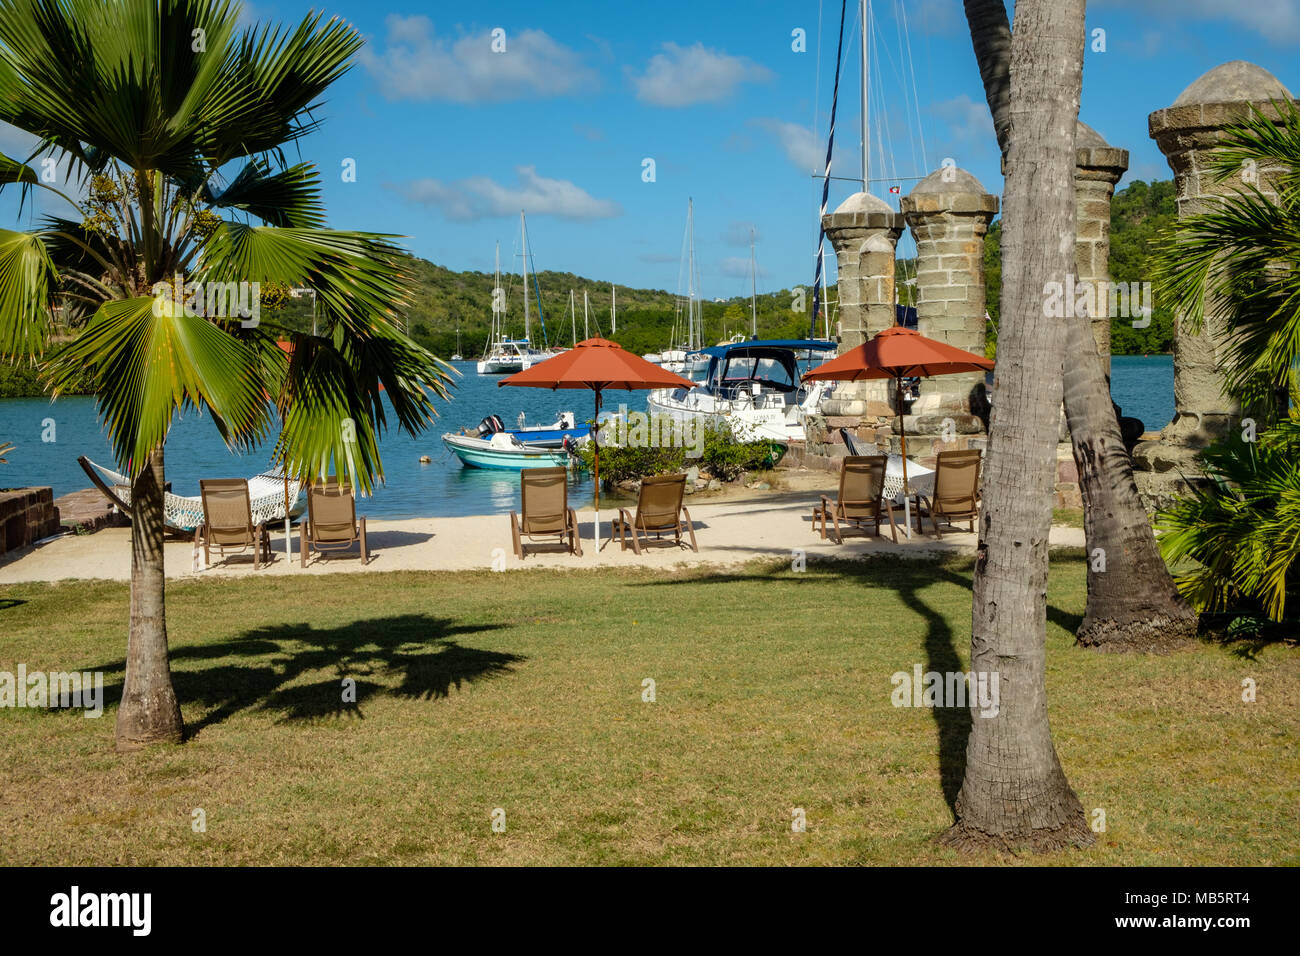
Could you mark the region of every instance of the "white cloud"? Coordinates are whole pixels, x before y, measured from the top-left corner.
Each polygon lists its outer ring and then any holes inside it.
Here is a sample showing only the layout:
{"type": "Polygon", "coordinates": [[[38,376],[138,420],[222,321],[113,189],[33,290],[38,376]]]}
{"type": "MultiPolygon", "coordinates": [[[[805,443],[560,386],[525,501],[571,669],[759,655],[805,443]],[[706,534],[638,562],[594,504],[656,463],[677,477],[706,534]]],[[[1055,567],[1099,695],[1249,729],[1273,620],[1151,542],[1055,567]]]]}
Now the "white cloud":
{"type": "Polygon", "coordinates": [[[464,103],[490,102],[564,95],[596,86],[599,76],[583,64],[579,55],[536,28],[505,33],[505,52],[493,52],[491,30],[462,36],[453,42],[450,38],[435,36],[432,22],[427,17],[390,14],[387,18],[387,48],[377,51],[370,42],[359,52],[359,58],[388,100],[447,100],[464,103]]]}
{"type": "Polygon", "coordinates": [[[1195,0],[1181,0],[1177,3],[1170,3],[1166,0],[1099,0],[1098,7],[1121,7],[1126,11],[1157,18],[1163,21],[1185,21],[1191,19],[1228,21],[1255,32],[1276,45],[1300,41],[1300,5],[1294,0],[1195,0]]]}
{"type": "Polygon", "coordinates": [[[929,34],[946,34],[966,29],[967,24],[962,4],[957,0],[911,0],[907,5],[906,15],[909,29],[929,34]]]}
{"type": "Polygon", "coordinates": [[[824,169],[825,159],[825,142],[819,143],[810,128],[796,123],[770,118],[759,118],[751,121],[752,125],[759,127],[769,133],[780,144],[788,159],[803,172],[820,172],[824,169]]]}
{"type": "MultiPolygon", "coordinates": [[[[967,94],[963,93],[953,98],[936,103],[928,111],[946,123],[948,135],[942,144],[956,152],[980,155],[984,154],[991,148],[996,148],[996,136],[988,106],[983,100],[975,101],[967,94]]],[[[968,165],[959,155],[956,160],[958,166],[968,165]]]]}
{"type": "Polygon", "coordinates": [[[755,242],[761,241],[763,235],[753,222],[746,221],[732,221],[725,232],[721,236],[722,241],[727,245],[739,247],[748,247],[752,237],[755,242]]]}
{"type": "Polygon", "coordinates": [[[770,70],[748,59],[705,47],[699,42],[688,48],[669,42],[663,45],[663,51],[649,59],[644,74],[631,77],[640,101],[663,107],[681,107],[703,102],[720,102],[728,98],[740,84],[748,82],[768,82],[775,76],[770,70]]]}
{"type": "Polygon", "coordinates": [[[621,205],[611,200],[595,198],[573,182],[540,176],[532,165],[516,168],[518,182],[512,185],[503,185],[486,176],[478,176],[447,183],[431,178],[417,179],[393,188],[409,201],[437,208],[450,220],[464,221],[516,214],[522,210],[537,216],[551,216],[570,220],[585,221],[617,217],[622,213],[621,205]]]}
{"type": "MultiPolygon", "coordinates": [[[[749,257],[732,256],[724,258],[719,262],[718,270],[721,275],[729,277],[739,277],[748,278],[751,273],[751,262],[749,257]]],[[[767,270],[759,266],[756,271],[759,278],[763,278],[768,275],[767,270]]]]}

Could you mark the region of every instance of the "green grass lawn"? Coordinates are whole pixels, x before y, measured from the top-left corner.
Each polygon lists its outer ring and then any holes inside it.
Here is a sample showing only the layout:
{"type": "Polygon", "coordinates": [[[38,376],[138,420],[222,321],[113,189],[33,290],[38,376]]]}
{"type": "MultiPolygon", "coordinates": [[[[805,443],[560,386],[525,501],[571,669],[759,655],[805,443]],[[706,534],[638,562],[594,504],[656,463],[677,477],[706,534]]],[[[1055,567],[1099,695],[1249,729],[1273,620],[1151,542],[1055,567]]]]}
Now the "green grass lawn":
{"type": "MultiPolygon", "coordinates": [[[[98,721],[67,711],[0,710],[0,864],[934,864],[1017,860],[958,856],[933,842],[950,823],[970,719],[964,710],[894,708],[890,698],[894,671],[966,669],[970,625],[970,564],[889,562],[813,564],[802,574],[760,563],[734,574],[613,570],[511,573],[397,573],[190,581],[168,587],[174,677],[191,737],[186,744],[119,756],[111,745],[122,674],[128,589],[114,582],[15,586],[0,597],[0,670],[104,670],[110,706],[98,721]],[[341,681],[357,680],[358,704],[341,703],[341,681]],[[806,812],[807,832],[790,832],[795,807],[806,812]],[[492,832],[492,809],[506,810],[506,832],[492,832]],[[656,702],[641,701],[644,678],[656,681],[656,702]],[[191,828],[196,807],[206,814],[206,833],[191,828]]],[[[1107,829],[1093,849],[1022,861],[1067,864],[1272,864],[1298,862],[1297,782],[1300,778],[1300,651],[1294,646],[1201,645],[1169,656],[1106,656],[1071,646],[1084,601],[1085,567],[1078,555],[1056,559],[1049,592],[1048,687],[1054,736],[1067,774],[1086,808],[1105,808],[1107,829]],[[1256,703],[1242,703],[1241,682],[1249,676],[1259,684],[1256,703]]]]}

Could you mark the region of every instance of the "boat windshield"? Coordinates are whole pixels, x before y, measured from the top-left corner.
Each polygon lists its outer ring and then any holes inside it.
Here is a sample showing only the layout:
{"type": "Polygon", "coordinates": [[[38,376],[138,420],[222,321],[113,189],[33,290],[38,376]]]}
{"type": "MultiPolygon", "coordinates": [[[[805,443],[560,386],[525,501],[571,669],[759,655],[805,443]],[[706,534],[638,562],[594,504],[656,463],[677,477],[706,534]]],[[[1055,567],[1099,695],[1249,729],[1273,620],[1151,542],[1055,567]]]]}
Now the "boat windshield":
{"type": "Polygon", "coordinates": [[[754,382],[764,387],[778,391],[794,391],[797,386],[794,352],[766,349],[761,352],[737,352],[729,354],[716,363],[715,368],[718,372],[717,384],[726,387],[733,387],[742,383],[754,382]]]}

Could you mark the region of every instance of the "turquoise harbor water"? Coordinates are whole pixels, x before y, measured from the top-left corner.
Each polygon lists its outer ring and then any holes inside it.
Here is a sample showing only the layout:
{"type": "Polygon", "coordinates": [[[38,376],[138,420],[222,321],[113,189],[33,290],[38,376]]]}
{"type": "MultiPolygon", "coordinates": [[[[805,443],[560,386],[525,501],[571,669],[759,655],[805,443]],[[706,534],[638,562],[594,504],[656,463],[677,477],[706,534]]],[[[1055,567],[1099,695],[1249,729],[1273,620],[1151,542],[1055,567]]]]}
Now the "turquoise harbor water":
{"type": "MultiPolygon", "coordinates": [[[[478,376],[473,362],[456,363],[462,374],[449,400],[438,402],[439,423],[418,438],[390,430],[380,443],[387,480],[362,507],[366,515],[400,518],[506,512],[518,506],[518,476],[514,473],[465,469],[440,441],[441,433],[477,424],[486,415],[495,413],[512,426],[522,411],[530,423],[551,422],[562,411],[572,411],[581,419],[591,418],[594,398],[590,392],[498,387],[499,376],[478,376]],[[433,458],[429,465],[418,462],[423,454],[433,458]]],[[[57,496],[90,486],[76,459],[82,454],[112,468],[113,458],[96,419],[92,398],[75,397],[53,402],[43,399],[0,399],[0,438],[17,446],[0,469],[0,487],[51,486],[57,496]],[[53,419],[54,442],[42,442],[42,433],[53,419]]],[[[243,457],[228,452],[209,420],[193,415],[176,422],[167,442],[166,472],[176,494],[197,496],[200,477],[247,477],[266,469],[273,441],[243,457]]],[[[1127,415],[1141,418],[1149,430],[1159,430],[1173,415],[1173,375],[1170,355],[1146,357],[1117,356],[1112,359],[1112,393],[1127,415]]],[[[633,411],[645,410],[645,392],[606,392],[603,408],[616,411],[621,403],[633,411]]],[[[571,493],[574,501],[588,501],[592,492],[590,476],[577,475],[571,493]]]]}

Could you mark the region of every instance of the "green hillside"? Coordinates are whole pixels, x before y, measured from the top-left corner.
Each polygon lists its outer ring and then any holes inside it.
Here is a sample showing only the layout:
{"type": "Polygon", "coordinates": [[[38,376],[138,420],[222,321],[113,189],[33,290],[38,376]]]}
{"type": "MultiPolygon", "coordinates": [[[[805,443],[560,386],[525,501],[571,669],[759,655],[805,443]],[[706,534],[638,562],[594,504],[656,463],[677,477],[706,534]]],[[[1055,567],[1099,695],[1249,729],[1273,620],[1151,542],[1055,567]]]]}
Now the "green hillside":
{"type": "MultiPolygon", "coordinates": [[[[611,284],[565,272],[543,271],[528,280],[532,339],[541,344],[543,323],[538,319],[537,292],[540,287],[546,341],[552,344],[571,345],[575,331],[580,340],[583,336],[583,292],[588,296],[590,333],[617,340],[624,348],[640,353],[661,351],[671,344],[677,298],[673,292],[617,286],[617,333],[611,335],[611,284]],[[576,321],[570,317],[570,289],[575,303],[576,321]]],[[[493,275],[481,272],[457,272],[415,257],[411,261],[417,290],[409,316],[411,336],[443,357],[455,353],[459,325],[461,353],[467,358],[481,356],[490,331],[493,275]]],[[[807,333],[807,312],[795,312],[792,291],[762,294],[757,299],[758,333],[765,337],[801,337],[807,333]]],[[[737,333],[749,334],[752,308],[748,296],[720,302],[704,302],[703,311],[705,342],[712,343],[737,333]]],[[[522,280],[518,274],[501,277],[507,303],[506,330],[511,337],[523,335],[523,303],[522,280]]],[[[284,316],[295,327],[310,328],[310,300],[291,300],[284,316]]],[[[805,296],[804,310],[811,309],[811,294],[805,296]]]]}
{"type": "MultiPolygon", "coordinates": [[[[1146,182],[1138,179],[1115,194],[1112,204],[1109,272],[1114,282],[1138,282],[1151,280],[1151,271],[1147,263],[1157,236],[1174,223],[1176,216],[1174,185],[1172,181],[1146,182]]],[[[1133,328],[1133,318],[1111,318],[1111,354],[1152,354],[1172,351],[1174,317],[1156,288],[1152,297],[1152,315],[1150,325],[1144,329],[1133,328]]],[[[990,342],[995,341],[1001,286],[1001,260],[1000,249],[1001,219],[991,225],[985,244],[985,257],[988,311],[993,322],[989,330],[990,342]]]]}
{"type": "MultiPolygon", "coordinates": [[[[591,333],[611,338],[637,354],[662,351],[672,343],[676,298],[672,291],[617,287],[618,333],[611,336],[610,319],[611,288],[609,282],[545,270],[529,281],[534,341],[542,341],[535,291],[539,286],[547,339],[551,344],[572,344],[573,326],[569,316],[569,294],[572,289],[577,307],[577,336],[583,336],[582,297],[585,290],[589,296],[591,333]]],[[[443,358],[456,352],[459,325],[461,353],[468,359],[480,356],[489,334],[493,275],[481,272],[456,272],[419,258],[410,259],[416,291],[409,317],[411,335],[443,358]]],[[[1147,261],[1157,235],[1175,221],[1174,190],[1172,181],[1145,182],[1138,180],[1116,194],[1111,210],[1111,277],[1116,281],[1142,281],[1150,276],[1147,261]]],[[[1112,353],[1139,354],[1166,352],[1172,348],[1173,318],[1156,289],[1151,327],[1135,330],[1129,318],[1112,319],[1112,353]]],[[[805,295],[802,310],[796,311],[793,291],[787,289],[757,297],[758,332],[761,337],[802,337],[807,335],[811,293],[805,295]]],[[[744,296],[703,304],[705,342],[712,343],[750,330],[750,299],[744,296]]],[[[1000,244],[1001,220],[991,226],[985,245],[990,351],[995,343],[1001,284],[1000,244]]],[[[0,362],[0,397],[42,394],[33,369],[26,363],[16,366],[0,362]]],[[[507,302],[507,333],[518,336],[523,334],[521,277],[517,275],[502,276],[507,302]]],[[[301,330],[311,329],[311,300],[289,298],[277,319],[301,330]]],[[[897,264],[900,280],[915,275],[915,261],[906,258],[897,264]]],[[[900,281],[900,300],[910,304],[912,287],[900,281]]],[[[833,311],[837,293],[833,285],[827,294],[833,311]]]]}

